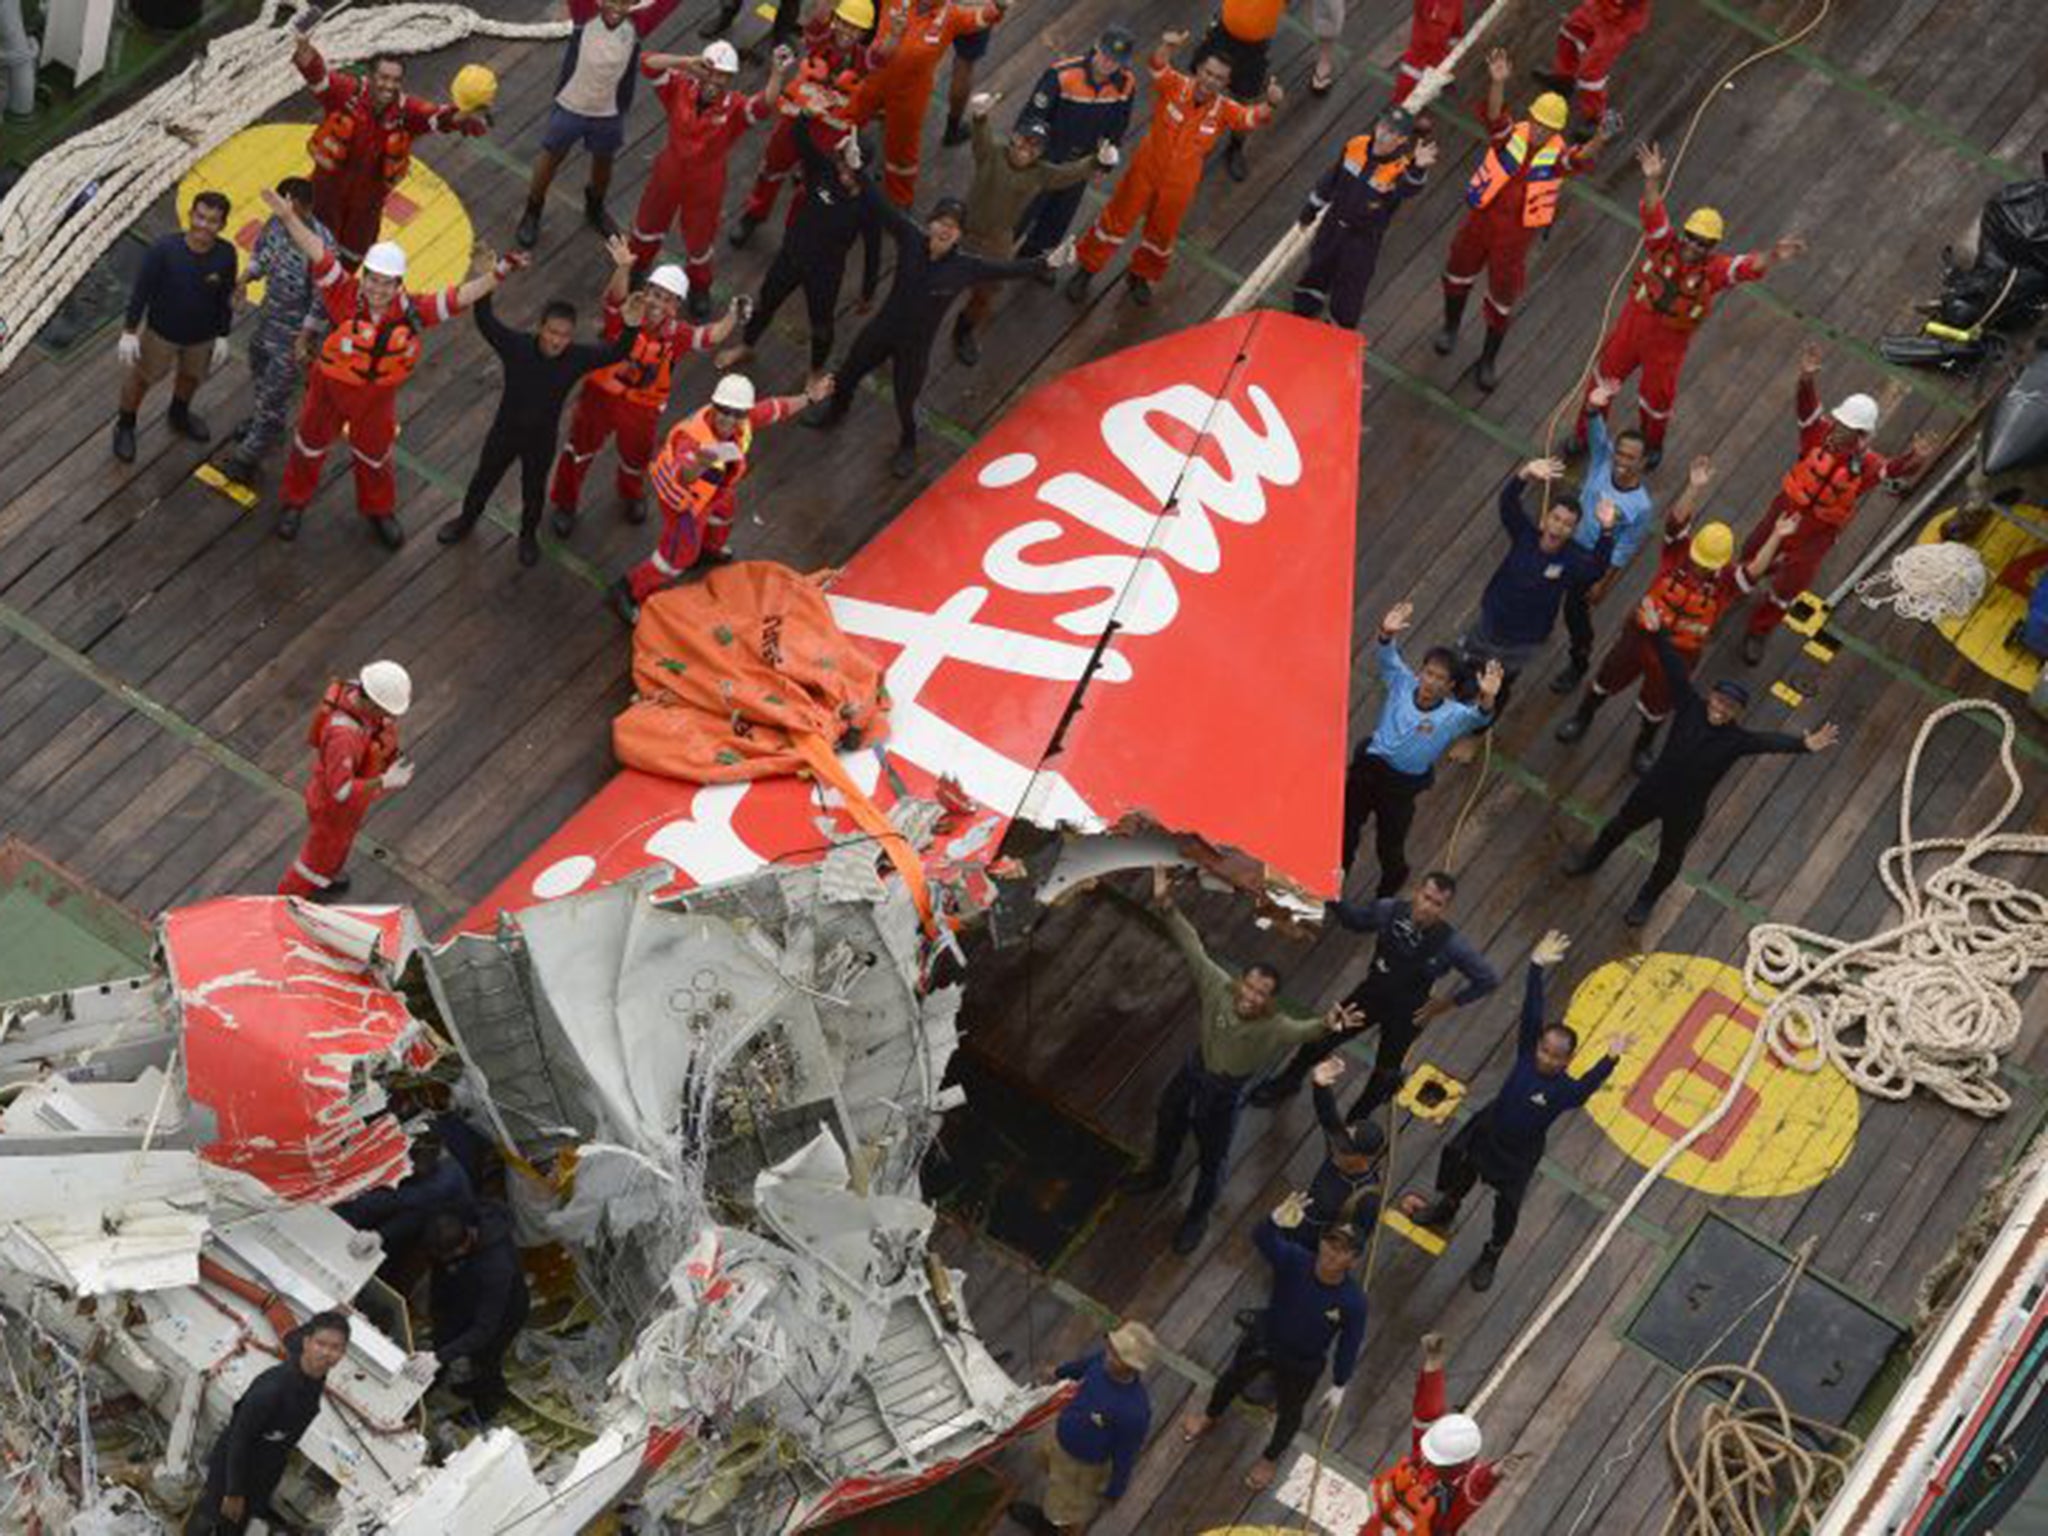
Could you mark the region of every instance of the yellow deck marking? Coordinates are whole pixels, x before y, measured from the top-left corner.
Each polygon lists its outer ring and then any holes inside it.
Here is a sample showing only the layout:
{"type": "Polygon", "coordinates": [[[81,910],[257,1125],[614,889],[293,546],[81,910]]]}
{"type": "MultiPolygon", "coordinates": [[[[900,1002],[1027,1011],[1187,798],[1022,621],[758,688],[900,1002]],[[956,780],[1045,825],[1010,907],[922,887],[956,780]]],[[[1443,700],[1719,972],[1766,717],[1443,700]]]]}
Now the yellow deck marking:
{"type": "MultiPolygon", "coordinates": [[[[1653,953],[1601,966],[1576,991],[1565,1016],[1583,1042],[1574,1073],[1591,1067],[1613,1035],[1632,1032],[1637,1038],[1608,1083],[1587,1105],[1588,1113],[1615,1144],[1635,1162],[1648,1167],[1721,1099],[1752,1038],[1761,1010],[1746,998],[1740,972],[1716,960],[1671,953],[1653,953]]],[[[1733,1107],[1717,1126],[1674,1162],[1669,1177],[1708,1194],[1768,1198],[1793,1194],[1824,1181],[1846,1161],[1854,1144],[1861,1109],[1855,1089],[1831,1066],[1809,1073],[1785,1065],[1765,1053],[1733,1107]]]]}
{"type": "Polygon", "coordinates": [[[1441,1256],[1447,1247],[1448,1239],[1446,1235],[1421,1226],[1411,1220],[1389,1204],[1382,1213],[1381,1222],[1388,1230],[1405,1238],[1432,1256],[1441,1256]]]}
{"type": "MultiPolygon", "coordinates": [[[[1964,619],[1939,621],[1936,627],[1970,662],[1994,678],[2024,692],[2032,688],[2042,669],[2042,659],[2005,646],[2005,639],[2012,626],[2026,615],[2027,599],[1998,583],[2001,572],[2013,561],[2042,548],[2042,541],[2003,518],[1994,517],[1973,545],[1984,560],[1987,576],[1985,595],[1975,610],[1964,619]]],[[[1948,513],[1932,518],[1917,543],[1934,543],[1948,513]]],[[[2048,524],[2048,510],[2023,504],[2015,510],[2037,523],[2048,524]]]]}
{"type": "Polygon", "coordinates": [[[246,510],[252,510],[258,503],[258,493],[248,485],[230,478],[211,462],[202,462],[194,472],[195,479],[235,501],[246,510]]]}
{"type": "MultiPolygon", "coordinates": [[[[233,137],[195,165],[178,186],[177,205],[186,212],[199,192],[212,189],[224,193],[233,205],[228,225],[245,265],[268,214],[259,196],[262,190],[291,175],[310,176],[311,162],[306,148],[311,124],[271,124],[252,127],[233,137]]],[[[466,210],[453,188],[415,153],[408,173],[386,209],[381,235],[402,245],[408,254],[407,286],[414,291],[432,290],[465,280],[475,236],[466,210]]],[[[262,284],[251,284],[251,304],[261,302],[262,284]]]]}
{"type": "Polygon", "coordinates": [[[1406,1109],[1419,1120],[1439,1124],[1448,1122],[1467,1093],[1466,1085],[1429,1063],[1420,1063],[1411,1073],[1395,1101],[1398,1106],[1406,1109]],[[1429,1096],[1432,1102],[1424,1102],[1424,1089],[1435,1090],[1429,1096]]]}

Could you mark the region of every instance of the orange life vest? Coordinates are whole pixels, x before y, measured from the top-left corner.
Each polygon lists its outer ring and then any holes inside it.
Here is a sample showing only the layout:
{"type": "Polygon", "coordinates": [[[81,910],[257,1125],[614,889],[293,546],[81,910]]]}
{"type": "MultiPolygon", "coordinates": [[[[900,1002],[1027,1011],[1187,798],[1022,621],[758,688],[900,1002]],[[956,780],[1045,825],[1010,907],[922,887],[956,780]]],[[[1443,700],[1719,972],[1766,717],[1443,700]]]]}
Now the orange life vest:
{"type": "Polygon", "coordinates": [[[412,136],[401,121],[386,129],[373,118],[365,98],[366,87],[359,82],[352,102],[327,113],[310,138],[308,149],[317,172],[333,173],[345,167],[356,144],[356,134],[382,135],[378,161],[378,174],[386,189],[398,186],[409,170],[412,136]]]}
{"type": "Polygon", "coordinates": [[[420,358],[422,324],[408,297],[402,296],[381,320],[364,315],[360,303],[351,319],[334,327],[323,342],[317,368],[326,376],[341,383],[398,387],[410,377],[420,358]]]}
{"type": "Polygon", "coordinates": [[[1708,269],[1702,264],[1685,262],[1675,249],[1647,255],[1639,268],[1634,300],[1658,315],[1672,328],[1694,330],[1709,313],[1713,301],[1708,269]]]}
{"type": "Polygon", "coordinates": [[[1702,650],[1713,627],[1727,605],[1729,595],[1721,571],[1705,572],[1688,558],[1682,558],[1655,578],[1648,593],[1675,650],[1695,656],[1702,650]]]}
{"type": "Polygon", "coordinates": [[[1540,145],[1536,144],[1537,125],[1524,120],[1513,125],[1503,146],[1491,146],[1467,187],[1467,203],[1475,209],[1485,209],[1521,175],[1523,183],[1522,227],[1534,229],[1546,228],[1554,221],[1565,174],[1566,140],[1554,132],[1540,145]]]}
{"type": "Polygon", "coordinates": [[[365,722],[368,714],[361,691],[353,684],[337,679],[329,682],[309,722],[306,743],[317,752],[324,748],[325,738],[336,717],[340,716],[361,731],[367,743],[357,768],[358,778],[379,775],[395,761],[400,753],[396,720],[386,716],[374,730],[365,722]]]}
{"type": "Polygon", "coordinates": [[[1374,1477],[1371,1490],[1379,1530],[1390,1536],[1431,1536],[1439,1521],[1447,1518],[1455,1496],[1455,1488],[1412,1456],[1403,1458],[1393,1468],[1374,1477]]]}
{"type": "Polygon", "coordinates": [[[1864,459],[1861,450],[1845,455],[1832,452],[1823,444],[1802,455],[1781,483],[1781,497],[1786,506],[1803,517],[1810,515],[1822,523],[1836,528],[1846,525],[1854,513],[1863,488],[1864,459]]]}
{"type": "Polygon", "coordinates": [[[674,334],[662,335],[649,328],[640,331],[626,357],[602,370],[597,377],[598,387],[631,403],[658,414],[666,407],[671,391],[674,362],[674,334]]]}
{"type": "Polygon", "coordinates": [[[707,405],[673,427],[649,470],[663,510],[674,515],[689,515],[699,520],[701,533],[732,524],[737,483],[745,476],[752,437],[752,423],[743,422],[736,438],[720,439],[710,423],[711,409],[707,405]],[[724,443],[739,449],[739,457],[729,463],[717,464],[693,474],[698,448],[724,443]]]}

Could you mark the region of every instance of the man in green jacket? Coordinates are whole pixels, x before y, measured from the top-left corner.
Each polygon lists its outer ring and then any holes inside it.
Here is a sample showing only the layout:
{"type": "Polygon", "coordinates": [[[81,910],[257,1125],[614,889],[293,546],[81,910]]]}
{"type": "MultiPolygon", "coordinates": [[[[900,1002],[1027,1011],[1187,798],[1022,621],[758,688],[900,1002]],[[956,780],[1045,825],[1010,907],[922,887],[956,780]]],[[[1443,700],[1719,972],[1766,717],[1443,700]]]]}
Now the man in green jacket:
{"type": "MultiPolygon", "coordinates": [[[[1026,119],[999,144],[988,123],[995,97],[987,93],[974,95],[969,104],[974,175],[966,202],[963,245],[974,254],[1000,259],[1014,257],[1022,215],[1042,193],[1060,191],[1117,164],[1116,146],[1104,142],[1094,155],[1055,164],[1044,159],[1050,129],[1042,120],[1026,119]]],[[[975,331],[993,309],[996,285],[982,283],[971,290],[953,328],[953,351],[963,366],[974,366],[981,355],[975,331]]]]}
{"type": "Polygon", "coordinates": [[[1187,1212],[1172,1244],[1176,1254],[1190,1255],[1200,1244],[1221,1189],[1239,1114],[1249,1087],[1297,1047],[1324,1034],[1357,1029],[1365,1022],[1358,1009],[1341,1003],[1318,1018],[1287,1013],[1275,1006],[1281,978],[1276,968],[1261,960],[1235,976],[1208,955],[1197,932],[1172,902],[1164,870],[1154,870],[1153,902],[1167,933],[1180,950],[1195,987],[1200,1011],[1198,1043],[1165,1089],[1158,1106],[1151,1162],[1128,1178],[1130,1189],[1155,1193],[1168,1187],[1181,1146],[1191,1130],[1197,1145],[1198,1175],[1187,1212]]]}

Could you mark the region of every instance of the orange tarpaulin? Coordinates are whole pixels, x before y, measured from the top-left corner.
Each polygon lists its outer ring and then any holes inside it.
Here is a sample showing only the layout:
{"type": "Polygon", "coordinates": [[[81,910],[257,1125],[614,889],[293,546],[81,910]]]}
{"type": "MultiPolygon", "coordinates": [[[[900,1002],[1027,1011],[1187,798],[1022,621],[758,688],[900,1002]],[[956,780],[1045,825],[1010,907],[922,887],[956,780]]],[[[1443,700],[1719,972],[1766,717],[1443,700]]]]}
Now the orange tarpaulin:
{"type": "Polygon", "coordinates": [[[689,782],[712,783],[807,773],[837,789],[858,826],[877,840],[908,883],[929,931],[933,926],[929,892],[917,854],[844,771],[835,754],[886,736],[888,704],[883,668],[841,632],[824,597],[824,577],[807,577],[775,562],[749,561],[714,567],[704,579],[658,593],[642,606],[633,639],[635,700],[613,723],[614,754],[628,767],[689,782]]]}

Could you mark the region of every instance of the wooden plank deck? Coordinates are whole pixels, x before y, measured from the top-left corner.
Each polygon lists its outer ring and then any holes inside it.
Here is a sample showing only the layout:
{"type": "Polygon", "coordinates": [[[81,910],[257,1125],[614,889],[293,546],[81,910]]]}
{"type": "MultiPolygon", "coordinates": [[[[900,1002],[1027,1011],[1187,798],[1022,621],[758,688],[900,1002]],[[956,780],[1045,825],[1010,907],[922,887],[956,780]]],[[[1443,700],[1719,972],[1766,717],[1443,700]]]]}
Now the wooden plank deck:
{"type": "MultiPolygon", "coordinates": [[[[595,586],[639,553],[644,534],[608,518],[603,465],[573,550],[521,571],[500,526],[449,552],[426,536],[453,509],[490,407],[488,352],[462,324],[437,334],[402,406],[401,505],[413,538],[393,557],[364,536],[344,478],[330,477],[296,546],[189,479],[197,454],[162,431],[158,393],[133,467],[109,457],[110,338],[56,361],[32,352],[0,382],[0,822],[137,910],[270,885],[297,838],[304,716],[325,677],[387,652],[411,663],[421,693],[407,732],[421,777],[371,819],[379,859],[357,870],[364,897],[412,901],[437,926],[487,891],[611,772],[605,723],[625,695],[624,648],[595,586]]],[[[1985,0],[1838,0],[1814,39],[1745,73],[1698,124],[1674,201],[1722,206],[1738,245],[1799,231],[1813,251],[1728,301],[1696,347],[1660,490],[1695,452],[1716,457],[1715,512],[1747,527],[1791,451],[1791,359],[1810,335],[1830,343],[1829,392],[1881,384],[1872,339],[1904,318],[1990,189],[2027,171],[2048,122],[2048,39],[2029,8],[1985,0]]],[[[1820,761],[1760,760],[1734,778],[1676,889],[1640,936],[1619,925],[1642,859],[1628,852],[1597,880],[1561,886],[1554,863],[1623,794],[1630,710],[1610,707],[1575,748],[1554,744],[1546,665],[1532,669],[1484,764],[1446,770],[1413,835],[1418,867],[1442,855],[1465,879],[1457,920],[1518,986],[1521,958],[1546,926],[1579,935],[1555,996],[1635,946],[1735,961],[1758,914],[1854,933],[1885,919],[1874,857],[1894,836],[1898,782],[1919,719],[1938,701],[1992,688],[1931,629],[1859,611],[1841,620],[1852,641],[1802,718],[1844,721],[1843,747],[1820,761]]],[[[2014,1068],[2015,1113],[1985,1124],[1928,1104],[1866,1104],[1848,1162],[1818,1187],[1774,1199],[1657,1188],[1592,1279],[1487,1411],[1490,1444],[1534,1454],[1476,1529],[1536,1533],[1655,1531],[1668,1493],[1656,1417],[1674,1374],[1622,1341],[1618,1329],[1673,1246],[1710,1205],[1787,1245],[1814,1238],[1817,1267],[1899,1317],[1969,1206],[2048,1109],[2048,1051],[2035,1032],[2014,1068]]],[[[1471,383],[1478,315],[1457,358],[1436,359],[1437,273],[1473,154],[1470,116],[1452,105],[1438,184],[1401,214],[1370,300],[1354,653],[1388,604],[1412,597],[1425,641],[1460,628],[1499,549],[1490,498],[1502,472],[1535,449],[1590,350],[1632,238],[1636,170],[1620,149],[1580,188],[1542,249],[1493,396],[1471,383]]],[[[1396,0],[1355,0],[1338,89],[1310,99],[1308,33],[1291,18],[1275,56],[1294,99],[1253,145],[1250,183],[1211,173],[1157,306],[1135,310],[1109,285],[1083,310],[1031,284],[1008,292],[972,371],[937,358],[921,480],[889,480],[885,405],[870,399],[831,445],[764,439],[740,546],[804,566],[844,560],[1021,394],[1079,361],[1209,315],[1292,219],[1308,184],[1382,96],[1408,13],[1396,0]]],[[[1047,1369],[1087,1339],[1097,1308],[1154,1321],[1175,1357],[1155,1382],[1158,1432],[1129,1495],[1098,1531],[1171,1533],[1277,1516],[1238,1485],[1264,1425],[1239,1414],[1191,1456],[1168,1427],[1229,1350],[1233,1312],[1262,1294],[1247,1227],[1317,1159],[1304,1102],[1249,1115],[1211,1239],[1190,1261],[1171,1256],[1172,1202],[1117,1205],[1053,1277],[949,1231],[981,1331],[1022,1371],[1047,1369]]],[[[1086,895],[1046,918],[1030,946],[987,956],[966,1014],[975,1045],[1117,1140],[1141,1147],[1158,1090],[1186,1046],[1186,989],[1171,951],[1112,897],[1086,895]]],[[[1336,1467],[1370,1471],[1401,1443],[1416,1337],[1436,1327],[1454,1339],[1453,1392],[1470,1392],[1640,1171],[1626,1149],[1581,1115],[1556,1138],[1497,1286],[1481,1297],[1463,1285],[1486,1205],[1475,1200],[1441,1261],[1394,1238],[1382,1246],[1367,1357],[1331,1447],[1336,1467]]],[[[1676,147],[1703,92],[1737,61],[1810,13],[1797,0],[1666,0],[1617,75],[1630,132],[1676,147]]],[[[483,43],[413,66],[432,85],[473,57],[497,69],[504,87],[492,140],[425,143],[422,156],[458,188],[481,237],[506,243],[556,71],[555,49],[483,43]]],[[[982,70],[1004,120],[1049,56],[1079,49],[1113,15],[1146,38],[1202,19],[1182,0],[1021,0],[982,70]]],[[[1194,908],[1219,955],[1278,960],[1299,1002],[1337,998],[1361,975],[1365,951],[1340,936],[1308,946],[1275,938],[1220,901],[1194,908]]],[[[594,305],[606,259],[579,221],[580,169],[559,177],[535,270],[506,291],[504,312],[524,321],[554,292],[594,305]]],[[[1992,737],[1958,726],[1922,763],[1921,825],[1969,825],[1999,802],[1992,737]]],[[[1430,1039],[1430,1058],[1487,1092],[1508,1063],[1512,1002],[1496,998],[1430,1039]]],[[[1972,403],[1965,387],[1915,376],[1884,437],[1960,422],[1972,403]]],[[[660,137],[656,113],[638,105],[612,208],[628,216],[660,137]]],[[[1514,10],[1500,35],[1525,66],[1548,55],[1551,6],[1514,10]]],[[[781,328],[753,367],[764,387],[792,387],[804,367],[800,336],[781,328]]],[[[774,246],[766,230],[747,252],[719,251],[720,288],[753,287],[774,246]]],[[[934,108],[924,195],[964,187],[965,152],[939,152],[934,108]]],[[[1401,1184],[1425,1172],[1444,1133],[1410,1127],[1399,1146],[1401,1184]]],[[[1828,567],[1832,580],[1896,512],[1880,495],[1828,567]]],[[[2043,732],[2029,719],[2023,763],[2042,824],[2043,732]]],[[[218,427],[235,419],[235,371],[200,397],[218,427]]],[[[656,45],[690,50],[702,6],[669,23],[656,45]]],[[[1368,725],[1379,684],[1358,666],[1353,724],[1368,725]]],[[[685,374],[683,399],[709,388],[708,362],[685,374]]],[[[759,138],[739,151],[732,186],[749,177],[759,138]]],[[[1726,640],[1707,667],[1739,666],[1726,640]]],[[[1793,653],[1781,636],[1763,676],[1793,653]]]]}

